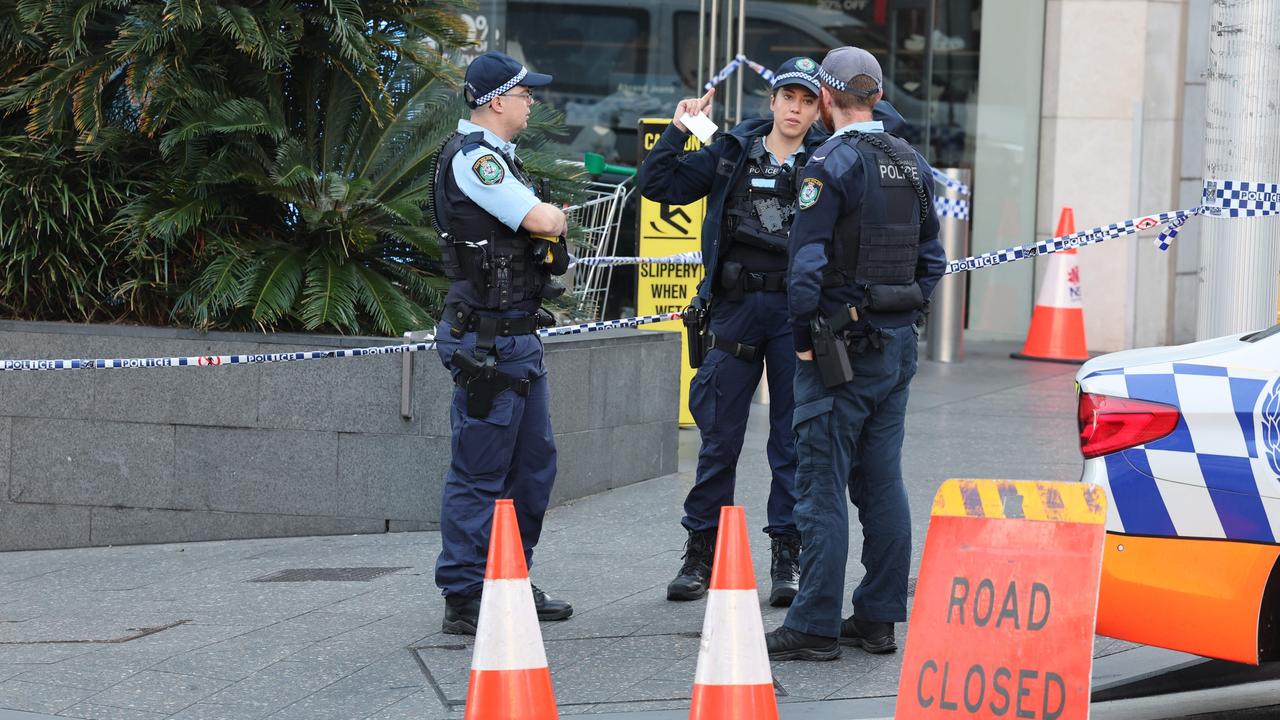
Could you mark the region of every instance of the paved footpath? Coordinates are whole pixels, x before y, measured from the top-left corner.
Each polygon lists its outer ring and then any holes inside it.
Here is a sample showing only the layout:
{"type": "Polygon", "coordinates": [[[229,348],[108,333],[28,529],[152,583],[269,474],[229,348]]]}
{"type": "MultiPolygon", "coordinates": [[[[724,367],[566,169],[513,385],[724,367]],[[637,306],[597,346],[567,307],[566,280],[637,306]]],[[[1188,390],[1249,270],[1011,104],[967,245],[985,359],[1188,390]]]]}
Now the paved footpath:
{"type": "MultiPolygon", "coordinates": [[[[0,709],[0,720],[54,716],[119,720],[387,720],[461,717],[471,653],[470,640],[438,633],[444,603],[431,579],[439,533],[426,532],[0,553],[0,709]]],[[[620,718],[677,717],[689,701],[705,602],[667,603],[664,586],[679,567],[685,534],[679,524],[681,502],[692,482],[698,435],[682,430],[680,473],[579,500],[550,511],[532,575],[535,583],[576,605],[573,619],[541,626],[562,714],[615,714],[620,718]]],[[[905,456],[918,563],[933,492],[948,477],[1074,480],[1079,478],[1072,377],[1075,366],[1009,360],[1007,344],[971,344],[966,362],[950,365],[922,362],[911,398],[905,456]]],[[[847,716],[890,713],[901,655],[874,656],[850,649],[834,663],[777,663],[773,667],[781,702],[827,701],[847,716]]],[[[769,473],[764,457],[765,407],[754,407],[738,492],[752,528],[762,528],[769,473]]],[[[768,589],[768,538],[756,531],[752,547],[759,585],[768,589]]],[[[849,589],[862,574],[857,544],[850,553],[849,589]]],[[[767,630],[781,623],[784,611],[762,605],[767,630]]],[[[1100,655],[1130,647],[1099,640],[1100,655]]]]}

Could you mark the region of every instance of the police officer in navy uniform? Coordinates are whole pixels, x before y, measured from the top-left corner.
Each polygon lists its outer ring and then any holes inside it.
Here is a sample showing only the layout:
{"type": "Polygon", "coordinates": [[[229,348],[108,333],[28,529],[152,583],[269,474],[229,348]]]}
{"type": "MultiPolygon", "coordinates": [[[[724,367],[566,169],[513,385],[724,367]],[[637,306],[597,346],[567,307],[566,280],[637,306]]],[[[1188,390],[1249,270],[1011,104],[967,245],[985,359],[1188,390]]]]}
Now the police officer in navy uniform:
{"type": "Polygon", "coordinates": [[[765,636],[771,660],[830,660],[839,656],[842,643],[880,654],[896,650],[894,623],[906,620],[907,581],[911,554],[911,525],[900,465],[908,387],[917,367],[918,325],[930,295],[944,272],[946,259],[939,241],[929,164],[906,142],[886,132],[873,117],[873,106],[882,95],[882,74],[877,60],[863,49],[844,47],[829,52],[819,69],[823,120],[836,131],[805,166],[789,241],[791,263],[788,291],[797,363],[794,420],[798,452],[796,520],[804,543],[799,591],[782,626],[765,636]],[[853,595],[853,614],[842,621],[842,599],[848,550],[848,496],[857,508],[864,538],[862,559],[867,572],[853,595]]]}
{"type": "Polygon", "coordinates": [[[669,600],[693,600],[705,595],[709,583],[720,507],[733,504],[736,468],[743,443],[751,399],[763,372],[767,370],[770,390],[770,432],[767,449],[772,475],[765,532],[772,536],[771,605],[786,606],[795,595],[799,576],[800,536],[793,518],[795,454],[791,422],[794,355],[786,300],[787,242],[801,166],[826,135],[814,127],[818,114],[817,62],[798,56],[783,63],[773,77],[769,116],[747,120],[699,151],[684,152],[689,133],[679,118],[700,113],[710,104],[714,89],[700,99],[685,100],[678,104],[674,119],[643,162],[641,192],[649,200],[682,205],[707,196],[707,212],[701,237],[705,276],[691,312],[701,313],[709,307],[708,349],[690,386],[690,409],[702,435],[696,479],[685,501],[682,524],[689,532],[683,565],[666,590],[669,600]]]}
{"type": "MultiPolygon", "coordinates": [[[[556,472],[556,450],[549,415],[549,391],[538,328],[552,323],[541,302],[564,293],[564,288],[554,277],[568,270],[564,212],[540,197],[515,152],[514,137],[526,127],[536,88],[551,83],[552,76],[530,72],[512,57],[492,51],[472,60],[465,74],[464,97],[472,111],[442,147],[436,160],[431,211],[441,237],[445,273],[451,282],[436,339],[439,356],[456,383],[451,410],[452,456],[443,491],[441,518],[442,548],[436,564],[436,582],[446,597],[443,632],[475,635],[495,499],[513,498],[527,563],[531,564],[556,472]]],[[[551,598],[534,586],[534,601],[539,620],[564,620],[573,613],[569,603],[551,598]]]]}

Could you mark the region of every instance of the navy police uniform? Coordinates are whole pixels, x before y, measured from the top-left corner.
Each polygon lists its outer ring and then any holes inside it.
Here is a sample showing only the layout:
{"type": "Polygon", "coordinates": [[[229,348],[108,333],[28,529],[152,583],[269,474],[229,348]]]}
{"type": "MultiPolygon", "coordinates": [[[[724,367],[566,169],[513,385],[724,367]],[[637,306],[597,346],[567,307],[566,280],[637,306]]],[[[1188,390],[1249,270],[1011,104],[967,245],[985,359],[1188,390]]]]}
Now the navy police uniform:
{"type": "MultiPolygon", "coordinates": [[[[840,128],[813,156],[805,169],[790,238],[791,275],[788,290],[795,351],[814,350],[810,321],[818,315],[843,328],[837,339],[848,347],[853,380],[827,388],[814,361],[797,362],[794,421],[798,452],[796,517],[804,543],[799,592],[784,621],[785,628],[830,640],[831,653],[839,654],[835,639],[877,652],[893,651],[892,623],[905,620],[911,544],[909,508],[901,473],[901,454],[909,384],[917,368],[917,327],[927,301],[945,269],[946,257],[937,239],[939,224],[932,203],[931,167],[907,142],[884,132],[880,121],[871,121],[840,128]],[[867,573],[853,594],[854,616],[841,623],[842,597],[848,549],[848,496],[856,506],[864,537],[862,559],[867,573]],[[874,639],[868,629],[879,628],[874,639]]],[[[777,632],[770,634],[770,651],[773,658],[826,659],[835,655],[789,653],[777,632]]]]}
{"type": "MultiPolygon", "coordinates": [[[[443,490],[441,517],[442,546],[434,578],[446,597],[445,632],[473,633],[484,576],[495,499],[513,499],[527,563],[531,564],[556,472],[556,450],[549,412],[549,390],[538,327],[550,324],[550,315],[540,309],[541,302],[565,291],[552,276],[567,268],[567,254],[560,250],[559,261],[548,264],[547,243],[531,236],[520,224],[529,211],[543,201],[515,153],[515,145],[474,122],[460,119],[456,133],[445,142],[435,164],[432,214],[441,234],[444,265],[449,281],[445,313],[436,333],[437,351],[456,383],[450,414],[452,455],[443,490]]],[[[468,104],[475,109],[517,86],[531,87],[550,83],[550,76],[531,73],[505,54],[486,53],[468,67],[466,86],[468,104]]],[[[573,609],[535,590],[540,619],[548,619],[547,603],[558,606],[553,614],[567,617],[573,609]]]]}
{"type": "MultiPolygon", "coordinates": [[[[690,385],[689,408],[702,435],[695,484],[686,497],[682,524],[690,533],[685,566],[667,590],[669,599],[694,599],[705,594],[721,506],[733,504],[737,463],[742,449],[751,399],[763,373],[767,371],[770,391],[770,427],[767,454],[772,473],[765,530],[774,540],[774,576],[788,578],[789,591],[776,584],[770,601],[784,605],[794,593],[799,534],[793,517],[795,452],[791,421],[795,360],[786,300],[787,242],[801,166],[827,135],[811,127],[798,151],[780,164],[765,143],[774,123],[771,117],[746,120],[698,152],[684,153],[688,133],[671,124],[643,162],[641,192],[649,200],[682,205],[707,197],[707,210],[702,231],[702,256],[706,272],[694,307],[709,308],[709,348],[690,385]]],[[[818,92],[817,63],[807,58],[792,58],[775,72],[774,89],[793,84],[818,92]]]]}

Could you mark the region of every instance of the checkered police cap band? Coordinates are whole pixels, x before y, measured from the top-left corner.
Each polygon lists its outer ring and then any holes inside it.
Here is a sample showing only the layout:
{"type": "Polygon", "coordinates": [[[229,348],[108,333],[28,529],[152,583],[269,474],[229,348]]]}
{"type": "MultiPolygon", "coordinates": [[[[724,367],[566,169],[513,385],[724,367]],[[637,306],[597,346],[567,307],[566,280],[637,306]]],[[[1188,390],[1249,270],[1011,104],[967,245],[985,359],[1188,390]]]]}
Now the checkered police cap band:
{"type": "Polygon", "coordinates": [[[506,93],[515,87],[525,78],[528,73],[527,68],[522,66],[519,72],[512,78],[498,87],[474,100],[475,107],[479,107],[488,103],[497,97],[506,93]]]}
{"type": "Polygon", "coordinates": [[[789,72],[774,76],[772,85],[776,86],[790,79],[799,79],[808,81],[817,84],[819,79],[812,74],[800,72],[789,72]]]}
{"type": "Polygon", "coordinates": [[[847,90],[847,83],[836,78],[820,65],[817,70],[818,76],[824,83],[836,90],[843,91],[847,90]]]}

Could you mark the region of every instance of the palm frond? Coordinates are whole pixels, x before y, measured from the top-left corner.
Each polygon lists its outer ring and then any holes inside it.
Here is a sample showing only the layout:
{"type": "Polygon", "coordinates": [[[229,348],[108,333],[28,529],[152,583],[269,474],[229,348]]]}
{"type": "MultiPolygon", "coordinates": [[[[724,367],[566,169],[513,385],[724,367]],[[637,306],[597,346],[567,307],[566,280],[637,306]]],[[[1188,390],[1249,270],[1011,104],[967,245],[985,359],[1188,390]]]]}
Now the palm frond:
{"type": "Polygon", "coordinates": [[[245,303],[251,319],[267,328],[278,319],[290,312],[298,298],[304,271],[304,256],[298,248],[283,247],[268,252],[258,263],[245,303]]]}
{"type": "Polygon", "coordinates": [[[309,330],[315,330],[327,326],[335,328],[342,332],[358,332],[357,303],[358,292],[356,287],[355,266],[350,263],[335,260],[322,253],[315,253],[307,260],[305,281],[299,315],[304,327],[309,330]]]}

